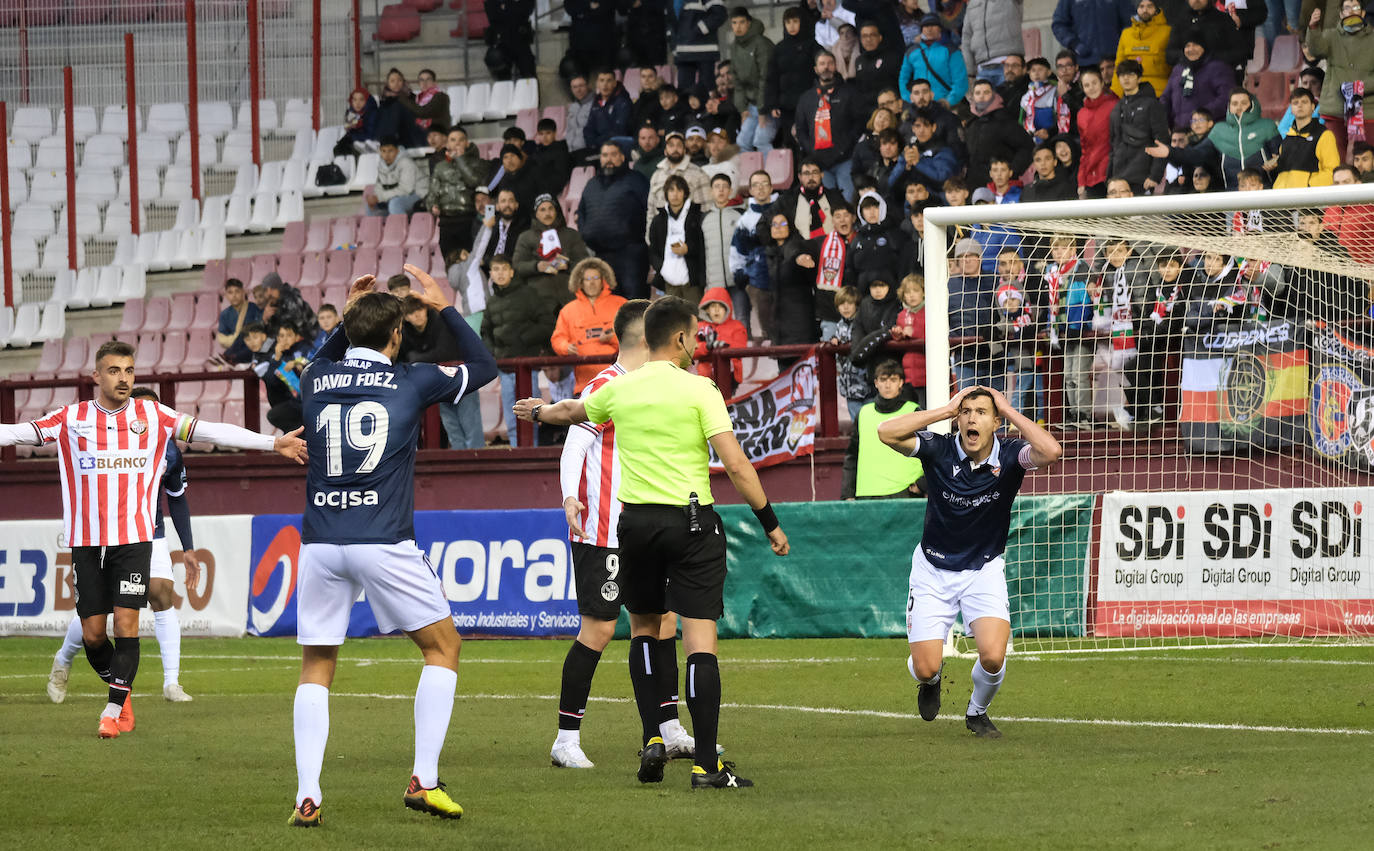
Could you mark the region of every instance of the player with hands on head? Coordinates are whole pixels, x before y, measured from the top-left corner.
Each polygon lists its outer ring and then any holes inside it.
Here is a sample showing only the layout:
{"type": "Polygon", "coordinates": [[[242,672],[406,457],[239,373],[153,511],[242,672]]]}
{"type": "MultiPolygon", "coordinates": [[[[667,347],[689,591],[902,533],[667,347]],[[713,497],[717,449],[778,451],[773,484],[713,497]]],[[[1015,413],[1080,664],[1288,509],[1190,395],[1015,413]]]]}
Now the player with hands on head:
{"type": "Polygon", "coordinates": [[[969,386],[940,408],[913,412],[887,420],[879,426],[879,437],[889,446],[922,460],[927,483],[928,500],[922,537],[913,554],[907,601],[908,670],[918,683],[918,710],[927,722],[939,715],[944,640],[959,612],[976,642],[978,660],[972,669],[972,694],[965,713],[966,727],[978,737],[995,738],[1002,736],[986,712],[1002,681],[1011,630],[1004,557],[1014,500],[1027,472],[1056,463],[1064,451],[1052,434],[1013,408],[999,390],[969,386]],[[940,434],[927,430],[932,424],[954,419],[953,433],[940,434]],[[997,432],[1006,423],[1016,428],[1023,437],[998,439],[997,432]]]}
{"type": "Polygon", "coordinates": [[[450,721],[461,644],[443,586],[414,540],[414,469],[417,438],[425,410],[439,401],[456,401],[496,378],[496,363],[471,327],[445,299],[436,282],[425,271],[408,264],[403,268],[416,282],[410,293],[435,310],[456,338],[464,363],[460,366],[394,363],[402,340],[403,302],[390,293],[373,292],[373,276],[361,276],[351,287],[341,325],[324,344],[301,376],[301,400],[311,448],[297,590],[298,643],[302,645],[302,668],[294,703],[294,732],[298,788],[289,826],[310,827],[320,825],[320,777],[329,727],[328,698],[354,602],[364,590],[382,633],[402,631],[419,647],[424,661],[415,695],[415,759],[402,802],[408,808],[445,818],[461,818],[462,808],[450,798],[438,776],[438,761],[450,721]]]}
{"type": "Polygon", "coordinates": [[[130,693],[140,658],[138,615],[147,601],[154,529],[153,496],[161,479],[167,444],[174,439],[208,442],[226,448],[276,452],[299,463],[306,463],[306,445],[300,436],[302,428],[276,438],[229,424],[206,422],[147,399],[131,398],[135,380],[134,346],[114,339],[97,348],[92,379],[96,386],[95,398],[59,408],[30,423],[0,424],[0,446],[57,444],[63,501],[64,537],[72,551],[77,613],[82,622],[82,639],[88,661],[109,687],[108,701],[98,721],[98,737],[110,740],[135,729],[130,693]],[[116,640],[111,642],[108,636],[110,614],[116,640]]]}
{"type": "Polygon", "coordinates": [[[713,382],[691,372],[698,325],[696,305],[670,295],[653,302],[644,315],[644,336],[650,351],[647,364],[606,384],[584,399],[567,399],[551,405],[536,397],[517,402],[513,412],[524,420],[562,425],[614,420],[621,475],[617,496],[623,506],[619,527],[621,577],[625,580],[624,598],[631,622],[630,673],[642,726],[642,748],[638,778],[642,783],[661,782],[668,755],[659,727],[661,697],[652,650],[668,610],[681,615],[684,650],[687,655],[687,703],[695,729],[695,758],[690,788],[737,788],[754,785],[717,757],[716,747],[721,700],[716,623],[723,613],[723,590],[726,573],[726,540],[720,519],[712,507],[708,445],[715,450],[736,489],[754,511],[775,555],[787,555],[790,546],[753,468],[735,436],[725,403],[713,382]]]}

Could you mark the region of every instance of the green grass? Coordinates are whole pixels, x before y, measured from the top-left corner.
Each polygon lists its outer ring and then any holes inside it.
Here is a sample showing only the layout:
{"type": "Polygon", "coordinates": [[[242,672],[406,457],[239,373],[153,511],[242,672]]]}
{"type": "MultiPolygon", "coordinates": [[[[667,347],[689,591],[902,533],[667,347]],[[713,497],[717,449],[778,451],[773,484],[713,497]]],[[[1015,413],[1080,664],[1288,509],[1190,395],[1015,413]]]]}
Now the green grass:
{"type": "Polygon", "coordinates": [[[94,729],[104,690],[79,658],[66,704],[52,706],[42,690],[56,640],[17,638],[0,642],[0,845],[7,848],[70,848],[75,841],[140,847],[557,848],[1135,848],[1358,848],[1374,834],[1370,770],[1374,749],[1374,662],[1367,647],[1218,647],[1189,652],[1014,658],[991,714],[1007,735],[999,741],[974,741],[961,724],[971,662],[954,658],[947,665],[944,716],[929,725],[915,718],[915,687],[904,669],[904,643],[890,640],[761,640],[724,642],[721,651],[725,698],[721,738],[754,790],[689,793],[687,763],[673,762],[662,785],[642,786],[635,781],[637,729],[622,643],[613,644],[596,679],[582,737],[593,771],[555,770],[549,764],[564,641],[469,641],[452,722],[440,773],[468,812],[461,822],[441,822],[401,808],[412,755],[411,700],[419,667],[417,653],[402,639],[355,640],[344,647],[331,705],[331,734],[323,778],[325,827],[292,833],[285,826],[295,788],[291,719],[297,648],[286,640],[185,640],[182,682],[197,700],[181,706],[162,701],[156,643],[147,640],[136,690],[138,729],[114,741],[98,741],[94,729]],[[1075,724],[1064,719],[1316,728],[1357,733],[1075,724]],[[798,706],[848,711],[806,712],[798,706]]]}

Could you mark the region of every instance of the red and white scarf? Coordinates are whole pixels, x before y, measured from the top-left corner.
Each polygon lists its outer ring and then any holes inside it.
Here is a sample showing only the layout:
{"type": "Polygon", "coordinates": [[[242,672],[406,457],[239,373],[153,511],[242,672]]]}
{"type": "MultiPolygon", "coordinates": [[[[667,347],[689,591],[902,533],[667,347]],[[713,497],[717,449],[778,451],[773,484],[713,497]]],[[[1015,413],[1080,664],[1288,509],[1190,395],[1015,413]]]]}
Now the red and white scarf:
{"type": "MultiPolygon", "coordinates": [[[[422,91],[416,96],[416,100],[419,105],[424,106],[428,104],[441,90],[437,87],[432,87],[422,91]]],[[[414,120],[418,126],[427,130],[432,125],[432,119],[424,119],[418,118],[414,120]]]]}
{"type": "Polygon", "coordinates": [[[1068,262],[1058,265],[1050,265],[1045,272],[1045,279],[1047,287],[1048,307],[1048,316],[1051,326],[1055,321],[1059,311],[1060,292],[1064,285],[1066,276],[1078,265],[1078,258],[1075,254],[1068,262]]]}
{"type": "Polygon", "coordinates": [[[831,126],[831,109],[829,93],[823,89],[817,88],[819,99],[813,124],[814,143],[813,150],[825,150],[833,147],[834,143],[831,126]]]}
{"type": "Polygon", "coordinates": [[[556,228],[549,228],[541,233],[537,253],[541,260],[550,261],[555,257],[562,253],[562,247],[556,228]]]}
{"type": "Polygon", "coordinates": [[[826,235],[821,247],[817,270],[816,287],[821,290],[835,292],[845,284],[843,279],[847,256],[847,239],[836,230],[826,235]]]}
{"type": "Polygon", "coordinates": [[[1344,106],[1344,113],[1346,121],[1348,138],[1352,141],[1364,141],[1366,137],[1364,128],[1363,102],[1365,94],[1363,80],[1358,79],[1350,82],[1343,83],[1340,91],[1344,106]]]}

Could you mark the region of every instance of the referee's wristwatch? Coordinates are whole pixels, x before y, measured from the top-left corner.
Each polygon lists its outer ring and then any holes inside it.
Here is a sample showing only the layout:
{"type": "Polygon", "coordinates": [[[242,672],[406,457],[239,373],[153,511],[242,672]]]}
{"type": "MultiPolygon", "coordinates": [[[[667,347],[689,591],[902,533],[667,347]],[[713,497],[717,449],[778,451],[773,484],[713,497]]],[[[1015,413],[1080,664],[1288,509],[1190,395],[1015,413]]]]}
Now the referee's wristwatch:
{"type": "Polygon", "coordinates": [[[534,423],[540,423],[539,415],[543,405],[539,404],[534,406],[531,410],[531,418],[534,423]]]}

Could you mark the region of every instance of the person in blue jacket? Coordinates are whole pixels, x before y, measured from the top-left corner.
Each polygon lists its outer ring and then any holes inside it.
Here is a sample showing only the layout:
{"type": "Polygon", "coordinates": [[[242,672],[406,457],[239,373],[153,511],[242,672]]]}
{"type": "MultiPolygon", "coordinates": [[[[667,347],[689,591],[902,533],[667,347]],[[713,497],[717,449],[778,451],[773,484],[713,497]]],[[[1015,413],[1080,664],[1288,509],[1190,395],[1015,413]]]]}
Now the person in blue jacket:
{"type": "Polygon", "coordinates": [[[928,14],[921,20],[921,38],[909,48],[902,65],[899,80],[899,89],[910,102],[910,85],[913,80],[925,79],[930,82],[935,101],[948,108],[962,100],[966,93],[968,84],[967,71],[962,54],[959,50],[949,48],[942,42],[943,32],[939,19],[936,15],[928,14]]]}

